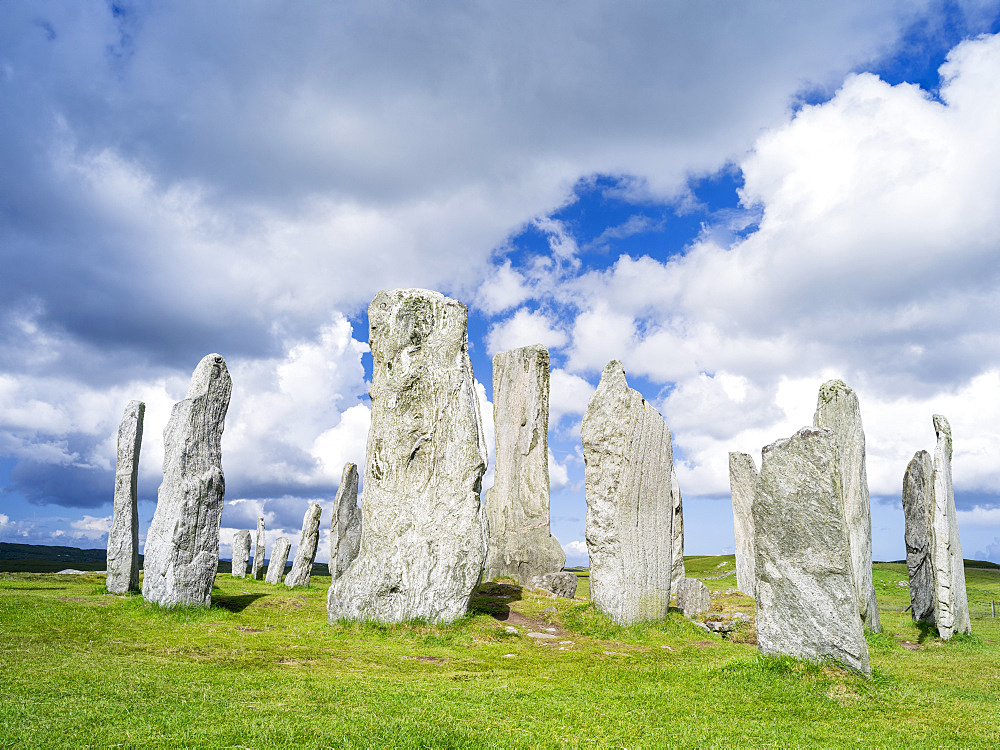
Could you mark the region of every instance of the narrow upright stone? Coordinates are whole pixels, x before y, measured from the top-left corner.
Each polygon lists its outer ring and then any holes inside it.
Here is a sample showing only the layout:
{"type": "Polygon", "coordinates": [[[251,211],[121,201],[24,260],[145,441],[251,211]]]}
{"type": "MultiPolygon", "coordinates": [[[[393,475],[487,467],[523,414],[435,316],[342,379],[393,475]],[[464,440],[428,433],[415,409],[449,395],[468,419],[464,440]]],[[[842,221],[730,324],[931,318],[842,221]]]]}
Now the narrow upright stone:
{"type": "Polygon", "coordinates": [[[808,659],[829,659],[870,675],[869,657],[858,607],[834,432],[828,429],[803,428],[789,439],[780,440],[765,447],[753,507],[756,554],[756,622],[759,650],[763,655],[780,653],[808,659]]]}
{"type": "Polygon", "coordinates": [[[953,488],[951,464],[952,456],[952,436],[950,426],[946,418],[940,415],[933,415],[933,421],[937,439],[933,460],[933,478],[934,506],[932,522],[932,535],[936,609],[936,625],[942,638],[947,639],[956,633],[971,634],[971,626],[964,572],[964,562],[958,528],[953,488]]]}
{"type": "Polygon", "coordinates": [[[665,617],[668,611],[671,588],[674,513],[672,447],[669,429],[660,414],[638,392],[628,387],[622,363],[614,360],[606,366],[581,424],[587,505],[586,537],[590,560],[590,596],[597,607],[619,625],[665,617]]]}
{"type": "Polygon", "coordinates": [[[903,481],[902,500],[905,517],[905,539],[912,619],[933,624],[935,619],[934,567],[932,557],[932,521],[934,512],[933,463],[929,452],[919,450],[908,465],[903,481]]]}
{"type": "Polygon", "coordinates": [[[548,452],[547,441],[549,401],[549,356],[546,348],[536,345],[498,353],[493,357],[493,403],[496,443],[495,484],[485,493],[484,504],[489,521],[489,541],[485,567],[485,581],[506,575],[524,586],[534,577],[561,571],[566,559],[563,549],[550,532],[548,452]]]}
{"type": "Polygon", "coordinates": [[[746,595],[754,596],[755,564],[754,531],[752,507],[758,476],[753,458],[747,454],[739,452],[729,452],[729,468],[734,524],[736,571],[737,579],[737,588],[746,595]]]}
{"type": "Polygon", "coordinates": [[[290,541],[285,537],[279,537],[274,543],[265,578],[265,583],[276,585],[280,583],[284,574],[290,547],[290,541]]]}
{"type": "Polygon", "coordinates": [[[204,357],[194,371],[186,398],[174,405],[170,419],[164,431],[164,479],[159,489],[157,505],[146,540],[142,592],[145,599],[163,606],[186,605],[210,606],[211,591],[218,566],[220,524],[224,499],[225,482],[221,464],[221,438],[231,393],[231,382],[224,359],[216,353],[204,357]]]}
{"type": "Polygon", "coordinates": [[[684,538],[682,498],[676,473],[671,462],[670,486],[672,513],[671,527],[672,531],[672,554],[671,591],[676,593],[676,588],[686,576],[684,561],[684,538]]]}
{"type": "Polygon", "coordinates": [[[265,574],[266,546],[266,534],[264,518],[258,517],[254,549],[254,553],[251,576],[255,580],[262,580],[265,574]]]}
{"type": "Polygon", "coordinates": [[[107,548],[107,592],[118,594],[139,590],[137,481],[145,405],[142,401],[133,400],[127,405],[119,427],[117,445],[117,462],[115,482],[113,513],[107,548]]]}
{"type": "Polygon", "coordinates": [[[285,578],[285,585],[289,587],[305,587],[309,585],[313,564],[316,554],[319,538],[319,529],[321,521],[322,507],[317,503],[311,503],[305,514],[299,542],[291,571],[285,578]]]}
{"type": "Polygon", "coordinates": [[[486,447],[468,349],[466,305],[433,291],[411,289],[378,292],[369,307],[370,345],[372,354],[371,419],[364,480],[365,489],[360,550],[352,565],[330,587],[327,610],[331,622],[342,618],[396,622],[415,618],[444,623],[464,615],[481,574],[486,551],[486,523],[480,500],[481,480],[486,466],[486,447]]]}
{"type": "Polygon", "coordinates": [[[331,516],[330,547],[330,560],[328,566],[333,582],[341,577],[356,557],[359,551],[361,536],[361,512],[357,504],[358,494],[358,473],[356,464],[348,462],[344,467],[331,516]]]}
{"type": "Polygon", "coordinates": [[[251,545],[251,534],[249,530],[238,530],[234,534],[232,553],[232,576],[235,578],[245,578],[248,572],[248,568],[251,545]]]}
{"type": "Polygon", "coordinates": [[[875,631],[881,630],[879,613],[873,582],[870,502],[866,470],[865,439],[857,396],[842,380],[831,380],[820,386],[813,426],[831,429],[835,436],[838,467],[843,485],[843,497],[858,604],[864,626],[875,631]]]}

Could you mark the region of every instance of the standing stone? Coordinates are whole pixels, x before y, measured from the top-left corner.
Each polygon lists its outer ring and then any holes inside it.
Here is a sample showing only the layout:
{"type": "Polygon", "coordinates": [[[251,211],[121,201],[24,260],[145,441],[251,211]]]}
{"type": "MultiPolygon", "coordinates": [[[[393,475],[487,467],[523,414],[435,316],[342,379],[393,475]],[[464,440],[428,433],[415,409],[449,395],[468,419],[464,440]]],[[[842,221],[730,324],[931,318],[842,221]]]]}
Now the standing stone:
{"type": "Polygon", "coordinates": [[[341,577],[356,557],[359,551],[361,536],[361,512],[357,504],[358,492],[358,473],[356,464],[348,462],[344,466],[331,517],[330,548],[330,559],[328,566],[333,582],[341,577]]]}
{"type": "Polygon", "coordinates": [[[820,387],[814,419],[814,427],[829,428],[835,434],[838,468],[843,486],[843,498],[859,609],[864,626],[874,631],[881,629],[878,607],[873,583],[870,503],[866,469],[865,439],[857,395],[842,380],[830,380],[820,387]]]}
{"type": "Polygon", "coordinates": [[[952,438],[950,426],[946,418],[940,415],[933,415],[933,421],[937,439],[933,460],[933,485],[934,505],[932,523],[932,537],[936,608],[935,619],[940,636],[946,640],[956,633],[971,634],[971,626],[964,572],[964,561],[958,529],[951,470],[952,450],[952,438]]]}
{"type": "Polygon", "coordinates": [[[255,580],[261,580],[265,574],[266,548],[266,536],[265,525],[263,517],[258,517],[252,568],[252,578],[255,580]]]}
{"type": "Polygon", "coordinates": [[[682,498],[676,473],[671,463],[670,486],[672,513],[672,554],[671,591],[676,592],[676,587],[686,576],[683,556],[684,546],[683,515],[682,498]]]}
{"type": "Polygon", "coordinates": [[[777,441],[763,449],[763,459],[753,505],[756,554],[756,622],[759,651],[763,654],[785,654],[813,660],[830,659],[870,676],[869,658],[857,601],[835,435],[828,429],[803,428],[791,438],[777,441]]]}
{"type": "Polygon", "coordinates": [[[341,618],[395,622],[418,618],[431,622],[449,622],[465,614],[482,571],[486,550],[486,522],[479,498],[487,455],[467,340],[467,306],[436,292],[416,289],[380,291],[369,306],[370,344],[372,355],[371,418],[364,479],[365,495],[360,550],[354,562],[330,587],[327,610],[331,623],[341,618]]]}
{"type": "Polygon", "coordinates": [[[753,458],[747,454],[739,452],[729,452],[729,467],[734,526],[737,587],[743,594],[754,596],[755,564],[754,531],[752,507],[758,476],[753,458]]]}
{"type": "Polygon", "coordinates": [[[529,586],[545,591],[556,596],[567,598],[574,598],[578,585],[578,578],[572,571],[559,571],[533,577],[528,583],[529,586]]]}
{"type": "Polygon", "coordinates": [[[305,587],[309,585],[313,564],[316,554],[319,538],[319,529],[321,521],[322,507],[317,503],[311,503],[305,514],[299,542],[292,568],[285,580],[285,585],[289,587],[305,587]]]}
{"type": "Polygon", "coordinates": [[[586,537],[590,559],[590,595],[596,606],[619,625],[661,618],[668,613],[671,590],[673,536],[673,486],[672,446],[669,430],[661,415],[636,391],[628,387],[621,361],[610,361],[604,370],[598,387],[583,418],[582,431],[587,506],[586,537]]]}
{"type": "Polygon", "coordinates": [[[908,465],[903,481],[902,500],[905,517],[905,534],[906,556],[911,604],[912,620],[933,624],[935,620],[935,610],[934,567],[932,557],[932,521],[934,512],[933,463],[929,452],[919,450],[908,465]]]}
{"type": "Polygon", "coordinates": [[[221,438],[231,393],[231,381],[224,359],[216,353],[204,357],[194,371],[186,398],[174,405],[170,419],[164,431],[164,479],[159,489],[157,505],[146,540],[142,592],[145,599],[163,606],[190,605],[210,606],[211,592],[218,566],[220,524],[223,507],[225,484],[221,463],[221,438]]]}
{"type": "Polygon", "coordinates": [[[506,575],[524,586],[534,577],[562,570],[566,557],[561,545],[550,533],[548,451],[547,443],[549,400],[549,353],[543,346],[535,345],[496,354],[493,359],[493,403],[496,443],[495,484],[485,493],[484,504],[489,523],[489,539],[484,578],[489,580],[506,575]]]}
{"type": "Polygon", "coordinates": [[[269,562],[265,579],[265,583],[276,585],[280,583],[284,574],[290,547],[290,541],[285,537],[279,537],[274,544],[269,562]]]}
{"type": "Polygon", "coordinates": [[[237,578],[244,578],[247,576],[251,545],[251,534],[249,530],[238,530],[234,534],[232,557],[232,577],[237,578]]]}
{"type": "Polygon", "coordinates": [[[137,483],[137,479],[145,406],[141,401],[133,400],[127,405],[119,427],[117,445],[117,453],[113,513],[107,548],[107,592],[118,594],[139,590],[137,483]]]}
{"type": "Polygon", "coordinates": [[[676,603],[686,616],[691,617],[701,613],[708,612],[711,606],[711,593],[701,580],[690,578],[683,578],[678,585],[676,596],[676,603]]]}

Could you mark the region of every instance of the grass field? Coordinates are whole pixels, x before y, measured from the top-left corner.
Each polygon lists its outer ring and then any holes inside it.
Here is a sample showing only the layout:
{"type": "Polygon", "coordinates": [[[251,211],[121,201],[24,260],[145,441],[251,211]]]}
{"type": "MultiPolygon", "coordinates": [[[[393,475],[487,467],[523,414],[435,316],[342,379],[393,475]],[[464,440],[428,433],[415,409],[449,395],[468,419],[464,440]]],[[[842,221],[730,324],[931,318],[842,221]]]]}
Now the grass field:
{"type": "MultiPolygon", "coordinates": [[[[101,575],[0,573],[0,747],[152,746],[249,747],[506,747],[761,747],[1000,747],[1000,621],[990,617],[990,600],[1000,600],[1000,569],[966,570],[975,635],[945,643],[909,622],[905,565],[886,563],[874,566],[884,633],[868,636],[874,677],[869,681],[835,667],[758,656],[749,623],[727,639],[708,633],[674,612],[661,622],[627,628],[617,627],[585,601],[539,596],[510,585],[485,584],[474,599],[471,615],[449,626],[328,624],[324,607],[329,578],[319,577],[304,591],[219,575],[211,609],[157,609],[136,596],[106,596],[101,575]],[[555,635],[547,640],[527,636],[528,632],[555,635]]],[[[723,576],[733,570],[733,556],[687,558],[689,576],[723,576]]],[[[753,611],[752,599],[734,593],[713,599],[713,610],[753,611]]],[[[736,586],[731,575],[705,581],[716,592],[736,586]]],[[[586,571],[580,571],[580,595],[586,596],[586,571]]]]}

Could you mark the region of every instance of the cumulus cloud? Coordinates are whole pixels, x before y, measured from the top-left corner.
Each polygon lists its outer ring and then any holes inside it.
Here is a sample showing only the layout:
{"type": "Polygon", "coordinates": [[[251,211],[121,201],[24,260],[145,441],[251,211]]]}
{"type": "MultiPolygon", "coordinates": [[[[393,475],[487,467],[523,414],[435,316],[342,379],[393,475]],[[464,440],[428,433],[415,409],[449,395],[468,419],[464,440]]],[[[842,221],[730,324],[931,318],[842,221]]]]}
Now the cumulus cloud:
{"type": "Polygon", "coordinates": [[[553,368],[550,373],[550,407],[549,418],[550,428],[556,428],[564,415],[581,415],[585,412],[591,398],[596,389],[590,382],[578,375],[571,374],[560,368],[553,368]]]}
{"type": "Polygon", "coordinates": [[[567,557],[567,565],[572,566],[587,565],[589,561],[589,555],[587,546],[585,541],[571,541],[562,545],[564,551],[567,557]]]}
{"type": "Polygon", "coordinates": [[[542,312],[521,308],[510,318],[492,326],[487,337],[487,349],[491,354],[534,344],[541,344],[551,349],[563,346],[568,340],[567,334],[558,328],[554,319],[542,312]]]}

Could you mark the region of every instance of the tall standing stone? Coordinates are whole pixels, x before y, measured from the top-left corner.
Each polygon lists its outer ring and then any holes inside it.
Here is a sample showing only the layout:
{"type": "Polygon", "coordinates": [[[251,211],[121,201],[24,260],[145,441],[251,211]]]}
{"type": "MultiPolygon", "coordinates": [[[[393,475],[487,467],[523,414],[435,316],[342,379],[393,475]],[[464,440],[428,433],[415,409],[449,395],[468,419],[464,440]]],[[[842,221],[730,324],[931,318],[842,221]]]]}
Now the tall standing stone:
{"type": "Polygon", "coordinates": [[[752,508],[758,477],[754,459],[746,453],[729,452],[729,468],[734,526],[737,587],[741,592],[750,596],[754,596],[755,564],[754,527],[752,508]]]}
{"type": "Polygon", "coordinates": [[[137,486],[137,477],[142,436],[145,403],[133,399],[127,406],[119,426],[113,512],[107,547],[107,575],[106,586],[109,593],[120,594],[139,589],[137,486]]]}
{"type": "Polygon", "coordinates": [[[902,500],[905,518],[905,541],[912,619],[933,624],[935,620],[935,598],[932,532],[934,511],[933,460],[927,451],[918,451],[908,465],[903,481],[902,500]]]}
{"type": "Polygon", "coordinates": [[[481,480],[486,466],[486,448],[468,348],[466,305],[435,292],[410,288],[378,292],[369,307],[370,343],[373,359],[371,428],[368,436],[361,543],[357,559],[330,587],[327,612],[331,621],[343,618],[396,622],[417,618],[443,623],[463,616],[479,579],[486,552],[486,523],[480,501],[481,480]]]}
{"type": "Polygon", "coordinates": [[[186,398],[174,405],[170,419],[164,431],[164,479],[159,489],[157,505],[146,540],[142,592],[145,599],[163,606],[186,605],[210,605],[212,587],[218,566],[220,524],[223,507],[225,484],[221,463],[221,438],[231,393],[231,381],[224,359],[217,353],[204,357],[194,371],[186,398]]]}
{"type": "Polygon", "coordinates": [[[344,467],[341,480],[335,499],[331,519],[330,544],[330,559],[328,566],[333,582],[341,577],[356,557],[360,548],[361,532],[361,512],[358,506],[358,473],[356,464],[348,462],[344,467]]]}
{"type": "Polygon", "coordinates": [[[232,553],[232,568],[231,573],[233,578],[244,578],[247,576],[250,556],[251,542],[251,534],[249,530],[238,530],[234,534],[232,553]]]}
{"type": "Polygon", "coordinates": [[[814,419],[814,427],[829,428],[835,434],[838,468],[843,485],[843,497],[859,610],[865,627],[878,632],[881,628],[878,607],[873,582],[870,502],[866,470],[865,439],[857,396],[842,380],[830,380],[820,387],[814,419]]]}
{"type": "Polygon", "coordinates": [[[526,586],[533,577],[563,570],[566,557],[561,545],[550,533],[548,451],[547,441],[549,402],[549,355],[546,347],[535,345],[495,354],[493,361],[493,406],[496,441],[495,484],[485,493],[484,504],[489,522],[489,539],[484,576],[486,580],[507,576],[526,586]]]}
{"type": "Polygon", "coordinates": [[[935,618],[938,631],[942,638],[947,639],[956,633],[971,634],[971,626],[964,572],[964,562],[958,527],[953,488],[951,465],[952,455],[952,436],[950,426],[946,418],[940,415],[933,415],[933,421],[937,439],[933,460],[933,478],[934,506],[932,522],[932,537],[936,608],[935,618]]]}
{"type": "Polygon", "coordinates": [[[258,516],[254,550],[254,554],[251,575],[254,580],[262,580],[265,574],[266,546],[266,534],[264,518],[258,516]]]}
{"type": "Polygon", "coordinates": [[[285,537],[279,537],[274,543],[265,578],[265,583],[276,585],[281,582],[285,570],[290,547],[290,541],[285,537]]]}
{"type": "Polygon", "coordinates": [[[677,587],[686,576],[684,561],[684,539],[682,498],[676,473],[671,463],[670,487],[672,514],[671,526],[672,544],[671,590],[676,595],[677,587]]]}
{"type": "Polygon", "coordinates": [[[657,619],[667,615],[671,590],[673,536],[673,474],[671,434],[662,416],[636,391],[628,386],[621,361],[612,361],[605,367],[599,384],[582,421],[582,436],[587,506],[586,537],[590,561],[590,596],[598,608],[618,624],[657,619]]]}
{"type": "Polygon", "coordinates": [[[756,553],[756,624],[759,650],[763,654],[785,654],[808,659],[828,659],[870,675],[869,657],[857,601],[835,435],[828,429],[803,428],[789,439],[780,440],[764,448],[762,464],[753,505],[756,553]]]}
{"type": "Polygon", "coordinates": [[[305,514],[299,542],[291,571],[285,578],[285,584],[289,587],[305,587],[309,585],[313,563],[315,558],[319,540],[319,529],[321,521],[322,507],[317,503],[311,503],[305,514]]]}

